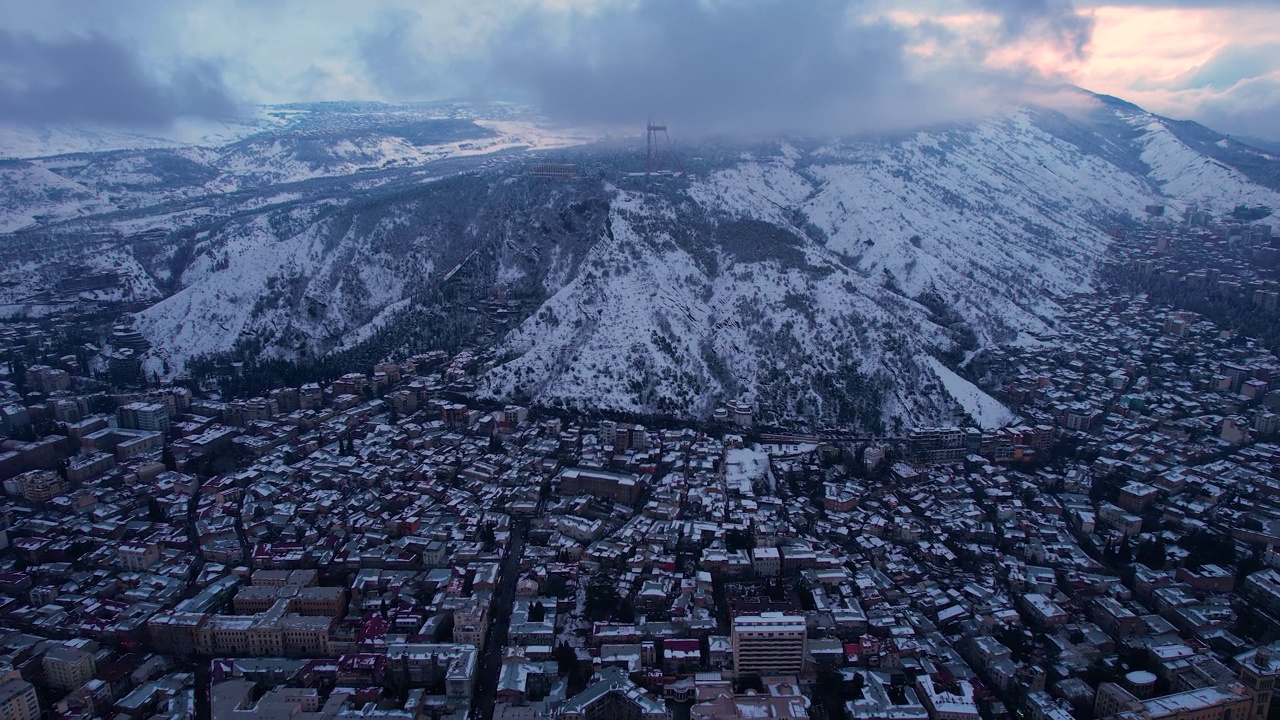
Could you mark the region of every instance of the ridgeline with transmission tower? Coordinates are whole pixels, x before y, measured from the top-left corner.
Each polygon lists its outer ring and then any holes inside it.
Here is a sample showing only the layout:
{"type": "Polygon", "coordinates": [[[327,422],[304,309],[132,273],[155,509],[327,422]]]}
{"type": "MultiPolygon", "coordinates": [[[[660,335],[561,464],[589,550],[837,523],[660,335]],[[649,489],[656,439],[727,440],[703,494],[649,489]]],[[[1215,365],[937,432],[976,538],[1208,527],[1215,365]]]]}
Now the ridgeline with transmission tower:
{"type": "Polygon", "coordinates": [[[687,177],[687,173],[679,158],[676,154],[665,124],[655,123],[651,117],[647,123],[646,144],[646,166],[645,175],[678,175],[682,177],[687,177]]]}

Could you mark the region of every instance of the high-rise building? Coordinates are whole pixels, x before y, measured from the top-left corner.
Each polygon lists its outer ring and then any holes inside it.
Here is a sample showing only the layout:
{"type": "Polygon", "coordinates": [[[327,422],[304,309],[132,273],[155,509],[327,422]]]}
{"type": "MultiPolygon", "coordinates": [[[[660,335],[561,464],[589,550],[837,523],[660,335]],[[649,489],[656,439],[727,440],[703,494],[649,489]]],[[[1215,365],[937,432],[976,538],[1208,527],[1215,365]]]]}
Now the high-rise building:
{"type": "Polygon", "coordinates": [[[0,683],[0,716],[9,720],[38,720],[41,716],[36,690],[32,684],[16,677],[0,683]]]}
{"type": "Polygon", "coordinates": [[[121,406],[117,411],[117,419],[120,426],[124,428],[164,433],[168,433],[170,426],[170,419],[168,407],[161,403],[132,402],[121,406]]]}
{"type": "Polygon", "coordinates": [[[18,478],[21,495],[27,502],[35,504],[45,503],[66,491],[65,484],[60,476],[49,470],[33,470],[22,474],[18,478]]]}
{"type": "Polygon", "coordinates": [[[803,616],[789,615],[779,612],[763,612],[758,615],[741,615],[733,617],[732,644],[735,674],[740,677],[744,675],[755,674],[765,675],[800,674],[803,668],[806,649],[806,624],[803,616]]]}
{"type": "Polygon", "coordinates": [[[83,649],[66,646],[60,646],[47,651],[42,661],[45,676],[50,686],[57,689],[67,691],[77,689],[93,678],[96,672],[96,664],[93,653],[83,649]]]}
{"type": "Polygon", "coordinates": [[[141,374],[141,355],[131,348],[125,347],[116,350],[108,355],[109,369],[110,375],[113,381],[119,383],[132,383],[138,380],[141,374]]]}
{"type": "Polygon", "coordinates": [[[25,376],[26,385],[29,389],[48,394],[56,391],[67,390],[70,386],[70,375],[66,371],[46,365],[39,364],[30,366],[27,370],[25,376]]]}

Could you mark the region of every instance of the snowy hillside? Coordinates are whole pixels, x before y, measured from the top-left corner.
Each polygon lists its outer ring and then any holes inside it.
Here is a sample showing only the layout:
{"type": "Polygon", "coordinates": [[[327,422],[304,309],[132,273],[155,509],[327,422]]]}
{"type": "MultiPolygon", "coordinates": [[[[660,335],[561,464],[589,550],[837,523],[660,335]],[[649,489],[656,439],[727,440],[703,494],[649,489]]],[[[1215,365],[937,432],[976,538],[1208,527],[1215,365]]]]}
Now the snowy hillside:
{"type": "Polygon", "coordinates": [[[264,117],[252,117],[243,120],[226,122],[183,120],[173,127],[150,132],[139,132],[107,127],[0,125],[0,158],[35,158],[66,154],[89,153],[148,148],[179,148],[194,145],[212,146],[225,144],[276,125],[264,117]]]}
{"type": "Polygon", "coordinates": [[[92,206],[101,200],[95,193],[79,184],[42,167],[22,161],[0,162],[0,232],[7,232],[30,226],[45,218],[55,217],[60,218],[73,216],[83,208],[92,206]]]}
{"type": "Polygon", "coordinates": [[[1143,147],[1142,158],[1151,168],[1151,177],[1158,183],[1163,194],[1176,200],[1180,210],[1191,204],[1218,214],[1228,212],[1238,204],[1261,205],[1280,209],[1280,192],[1254,184],[1244,174],[1222,162],[1194,151],[1172,132],[1163,120],[1137,115],[1130,119],[1144,131],[1140,141],[1143,147]]]}
{"type": "Polygon", "coordinates": [[[594,247],[586,270],[566,284],[504,344],[515,358],[494,370],[488,382],[491,393],[583,407],[598,403],[635,412],[680,411],[702,414],[722,400],[743,397],[760,405],[765,420],[876,426],[876,420],[953,423],[969,417],[983,425],[999,425],[1010,417],[990,399],[938,361],[939,356],[962,361],[966,353],[993,342],[1031,342],[1051,327],[1056,297],[1088,287],[1094,262],[1105,248],[1105,219],[1137,213],[1159,196],[1149,183],[1049,135],[1025,111],[960,130],[920,133],[900,143],[834,143],[805,151],[786,144],[757,151],[691,182],[686,192],[619,192],[611,214],[613,235],[594,247]],[[696,233],[703,222],[706,236],[671,238],[671,233],[696,233]]]}
{"type": "Polygon", "coordinates": [[[321,104],[261,109],[261,116],[237,123],[171,128],[165,137],[98,129],[0,127],[0,159],[7,154],[19,159],[0,160],[0,233],[38,229],[52,224],[119,211],[139,211],[148,218],[169,213],[173,204],[222,204],[230,194],[322,179],[341,179],[344,192],[351,192],[351,179],[373,187],[449,162],[498,162],[511,153],[547,151],[590,142],[593,136],[575,129],[547,128],[500,113],[498,118],[477,118],[447,106],[395,106],[365,111],[363,105],[321,104]]]}
{"type": "Polygon", "coordinates": [[[564,406],[703,416],[725,399],[750,399],[766,423],[895,430],[914,422],[1002,424],[1008,412],[964,378],[966,364],[981,348],[1004,343],[1034,344],[1051,334],[1059,296],[1088,288],[1108,241],[1103,229],[1117,218],[1138,217],[1149,204],[1199,205],[1220,214],[1240,204],[1280,208],[1275,158],[1202,129],[1166,120],[1114,99],[1099,98],[1084,112],[1028,107],[969,125],[924,130],[898,137],[683,144],[691,179],[634,177],[643,161],[635,141],[591,141],[591,133],[545,128],[508,106],[487,117],[460,108],[342,105],[279,107],[269,128],[216,145],[132,149],[10,161],[0,169],[0,224],[30,228],[5,244],[7,300],[16,301],[67,268],[96,267],[86,255],[110,257],[130,279],[132,299],[165,296],[137,318],[154,347],[150,369],[176,375],[220,358],[272,358],[303,363],[367,362],[436,347],[494,348],[498,359],[479,389],[490,396],[564,406]],[[529,164],[541,161],[578,163],[581,179],[549,182],[530,179],[529,164]],[[22,254],[40,246],[47,259],[22,254]]]}

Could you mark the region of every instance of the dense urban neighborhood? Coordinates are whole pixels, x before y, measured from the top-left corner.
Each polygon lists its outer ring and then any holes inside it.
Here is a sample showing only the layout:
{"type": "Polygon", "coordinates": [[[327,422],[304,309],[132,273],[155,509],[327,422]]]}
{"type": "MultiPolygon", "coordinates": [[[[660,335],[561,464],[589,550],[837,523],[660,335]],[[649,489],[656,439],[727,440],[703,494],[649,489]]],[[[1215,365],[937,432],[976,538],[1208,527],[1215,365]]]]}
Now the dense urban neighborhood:
{"type": "Polygon", "coordinates": [[[1145,226],[1114,229],[1115,251],[1102,271],[1111,289],[1061,299],[1053,335],[980,351],[956,367],[1002,402],[1016,419],[1000,427],[918,427],[884,438],[759,426],[750,400],[727,402],[700,425],[656,417],[591,417],[553,408],[495,404],[475,396],[475,378],[494,362],[486,350],[434,351],[244,398],[232,392],[240,365],[221,376],[163,385],[142,370],[147,341],[92,293],[119,280],[88,275],[48,293],[53,312],[0,325],[4,355],[0,596],[0,718],[295,718],[302,720],[461,718],[778,718],[920,719],[1113,717],[1260,720],[1271,714],[1280,658],[1280,364],[1275,354],[1278,254],[1268,225],[1216,221],[1201,212],[1165,221],[1160,207],[1145,226]]]}

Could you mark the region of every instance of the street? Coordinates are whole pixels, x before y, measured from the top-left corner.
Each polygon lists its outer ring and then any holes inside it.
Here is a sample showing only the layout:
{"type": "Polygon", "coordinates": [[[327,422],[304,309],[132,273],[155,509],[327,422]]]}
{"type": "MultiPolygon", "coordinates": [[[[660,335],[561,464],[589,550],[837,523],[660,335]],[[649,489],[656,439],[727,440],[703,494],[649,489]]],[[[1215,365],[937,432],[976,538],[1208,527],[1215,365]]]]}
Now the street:
{"type": "Polygon", "coordinates": [[[518,568],[530,520],[523,518],[513,520],[507,551],[502,564],[499,583],[490,610],[490,622],[484,646],[480,650],[479,677],[473,697],[473,709],[481,720],[492,720],[497,684],[501,668],[502,652],[507,643],[508,631],[518,575],[518,568]]]}

